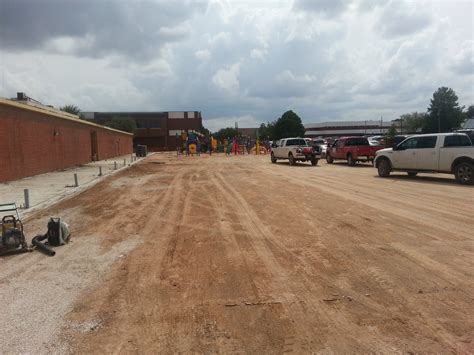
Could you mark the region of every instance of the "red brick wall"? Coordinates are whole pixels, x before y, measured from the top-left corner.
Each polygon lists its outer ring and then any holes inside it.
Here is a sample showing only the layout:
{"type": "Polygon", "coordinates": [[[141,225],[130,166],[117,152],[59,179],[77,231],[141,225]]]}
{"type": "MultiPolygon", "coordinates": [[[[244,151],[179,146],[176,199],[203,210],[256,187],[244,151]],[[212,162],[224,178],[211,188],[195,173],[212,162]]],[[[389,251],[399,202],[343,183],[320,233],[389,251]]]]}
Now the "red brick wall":
{"type": "Polygon", "coordinates": [[[25,108],[10,105],[0,102],[0,182],[4,182],[86,163],[90,162],[92,158],[91,139],[91,132],[96,130],[97,134],[99,160],[132,153],[133,149],[132,143],[133,135],[113,131],[100,127],[60,118],[50,114],[38,112],[25,108]]]}

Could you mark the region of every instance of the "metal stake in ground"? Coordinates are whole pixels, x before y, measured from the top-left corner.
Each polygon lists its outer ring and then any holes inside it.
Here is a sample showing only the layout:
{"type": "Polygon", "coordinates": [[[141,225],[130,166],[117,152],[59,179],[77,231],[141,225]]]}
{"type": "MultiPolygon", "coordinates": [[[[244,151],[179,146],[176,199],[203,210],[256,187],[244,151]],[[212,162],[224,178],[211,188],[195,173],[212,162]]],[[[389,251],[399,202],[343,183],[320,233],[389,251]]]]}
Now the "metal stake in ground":
{"type": "Polygon", "coordinates": [[[114,168],[116,171],[117,167],[117,163],[118,162],[114,161],[114,168]]]}
{"type": "Polygon", "coordinates": [[[74,173],[75,188],[76,187],[78,187],[79,186],[78,181],[78,177],[76,173],[74,173]]]}
{"type": "Polygon", "coordinates": [[[100,176],[104,175],[102,173],[102,168],[103,167],[99,166],[99,176],[100,176]]]}
{"type": "Polygon", "coordinates": [[[29,189],[24,189],[24,208],[27,209],[30,207],[29,193],[29,189]]]}

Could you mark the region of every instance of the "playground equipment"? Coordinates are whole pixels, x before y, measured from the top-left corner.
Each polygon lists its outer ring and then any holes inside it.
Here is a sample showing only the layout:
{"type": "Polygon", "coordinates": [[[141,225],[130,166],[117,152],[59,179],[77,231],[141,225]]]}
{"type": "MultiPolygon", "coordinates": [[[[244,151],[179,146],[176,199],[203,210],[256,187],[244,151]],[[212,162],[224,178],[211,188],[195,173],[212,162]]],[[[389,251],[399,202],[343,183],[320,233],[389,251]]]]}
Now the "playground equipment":
{"type": "Polygon", "coordinates": [[[264,155],[269,153],[267,152],[269,152],[267,148],[263,146],[259,146],[257,151],[257,149],[255,145],[254,147],[251,148],[250,153],[250,154],[257,155],[264,155]]]}
{"type": "Polygon", "coordinates": [[[269,150],[263,145],[261,144],[259,140],[257,140],[255,146],[252,147],[250,151],[250,154],[259,155],[263,155],[268,154],[269,150]]]}
{"type": "Polygon", "coordinates": [[[197,135],[193,132],[189,132],[187,136],[186,145],[187,143],[187,149],[188,153],[193,155],[195,154],[199,154],[199,139],[197,135]]]}

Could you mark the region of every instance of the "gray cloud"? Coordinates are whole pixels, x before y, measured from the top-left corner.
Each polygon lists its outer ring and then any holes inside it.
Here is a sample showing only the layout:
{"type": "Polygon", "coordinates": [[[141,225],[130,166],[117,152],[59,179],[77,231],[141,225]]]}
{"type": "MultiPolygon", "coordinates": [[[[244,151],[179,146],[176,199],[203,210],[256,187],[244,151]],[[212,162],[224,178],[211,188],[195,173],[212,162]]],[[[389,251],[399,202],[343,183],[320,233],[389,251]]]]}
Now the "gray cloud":
{"type": "Polygon", "coordinates": [[[328,16],[332,16],[337,15],[343,12],[351,2],[347,0],[295,0],[294,4],[294,8],[315,13],[328,16]]]}
{"type": "Polygon", "coordinates": [[[377,8],[385,6],[385,4],[390,1],[388,0],[360,0],[357,4],[357,8],[360,12],[371,11],[377,8]]]}
{"type": "Polygon", "coordinates": [[[451,69],[456,73],[460,75],[474,75],[474,40],[469,40],[471,41],[466,41],[462,43],[462,47],[458,53],[454,56],[453,61],[451,65],[451,69]]]}
{"type": "Polygon", "coordinates": [[[383,10],[382,14],[374,28],[375,32],[379,29],[382,34],[387,38],[394,38],[413,34],[431,25],[432,19],[429,13],[421,11],[419,7],[405,2],[391,1],[383,10]]]}
{"type": "Polygon", "coordinates": [[[240,126],[253,126],[276,119],[286,110],[293,109],[307,122],[344,119],[391,119],[410,111],[424,111],[434,90],[441,86],[450,86],[457,92],[462,106],[474,102],[471,71],[472,65],[472,16],[466,11],[448,9],[436,14],[423,3],[382,2],[371,0],[344,2],[286,2],[212,1],[208,4],[191,2],[185,7],[182,2],[162,1],[99,1],[42,0],[43,9],[35,4],[41,1],[0,0],[0,30],[2,54],[0,64],[0,96],[13,97],[16,91],[24,91],[42,102],[55,105],[74,104],[87,111],[118,110],[200,110],[210,128],[215,129],[238,122],[240,126]]]}
{"type": "Polygon", "coordinates": [[[4,49],[19,50],[44,49],[82,56],[101,57],[113,54],[123,55],[140,59],[152,57],[163,44],[189,37],[190,28],[186,27],[185,21],[197,11],[204,11],[207,5],[202,1],[190,1],[182,2],[139,0],[133,1],[93,0],[44,0],[40,1],[28,0],[2,0],[0,4],[0,40],[4,49]]]}

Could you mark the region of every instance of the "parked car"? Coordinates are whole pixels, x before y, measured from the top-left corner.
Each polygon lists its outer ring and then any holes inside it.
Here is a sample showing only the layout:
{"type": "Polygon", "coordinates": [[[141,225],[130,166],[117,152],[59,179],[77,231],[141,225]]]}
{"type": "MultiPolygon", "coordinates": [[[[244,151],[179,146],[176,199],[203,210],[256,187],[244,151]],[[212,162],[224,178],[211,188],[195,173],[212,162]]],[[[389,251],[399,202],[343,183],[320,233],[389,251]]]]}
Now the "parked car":
{"type": "Polygon", "coordinates": [[[271,154],[271,162],[275,163],[279,160],[288,160],[290,165],[294,165],[298,161],[306,162],[307,161],[311,162],[312,165],[317,165],[320,158],[320,153],[308,145],[306,140],[302,138],[285,138],[281,139],[272,145],[271,154]]]}
{"type": "Polygon", "coordinates": [[[369,141],[369,145],[373,146],[377,146],[384,145],[385,143],[385,137],[383,136],[370,136],[372,137],[367,137],[368,141],[369,141]]]}
{"type": "Polygon", "coordinates": [[[326,153],[325,149],[323,154],[323,147],[319,144],[317,143],[318,139],[306,138],[304,138],[309,146],[312,147],[315,152],[315,153],[319,153],[321,158],[324,158],[325,156],[325,151],[326,153]]]}
{"type": "Polygon", "coordinates": [[[431,172],[453,174],[458,182],[462,184],[474,184],[474,148],[470,139],[466,134],[460,133],[442,133],[438,134],[415,135],[408,138],[393,148],[378,150],[375,162],[380,177],[388,177],[392,171],[402,171],[407,172],[409,176],[415,176],[421,172],[431,172]]]}
{"type": "Polygon", "coordinates": [[[327,151],[326,159],[327,163],[332,164],[336,160],[347,160],[348,165],[352,166],[359,162],[371,162],[374,160],[376,151],[380,150],[384,146],[371,146],[369,143],[367,138],[363,137],[342,137],[335,141],[331,147],[327,151]]]}
{"type": "Polygon", "coordinates": [[[319,147],[319,150],[321,154],[321,157],[324,158],[326,157],[327,149],[327,144],[325,140],[321,138],[316,138],[318,139],[313,139],[314,145],[315,146],[319,147]]]}

